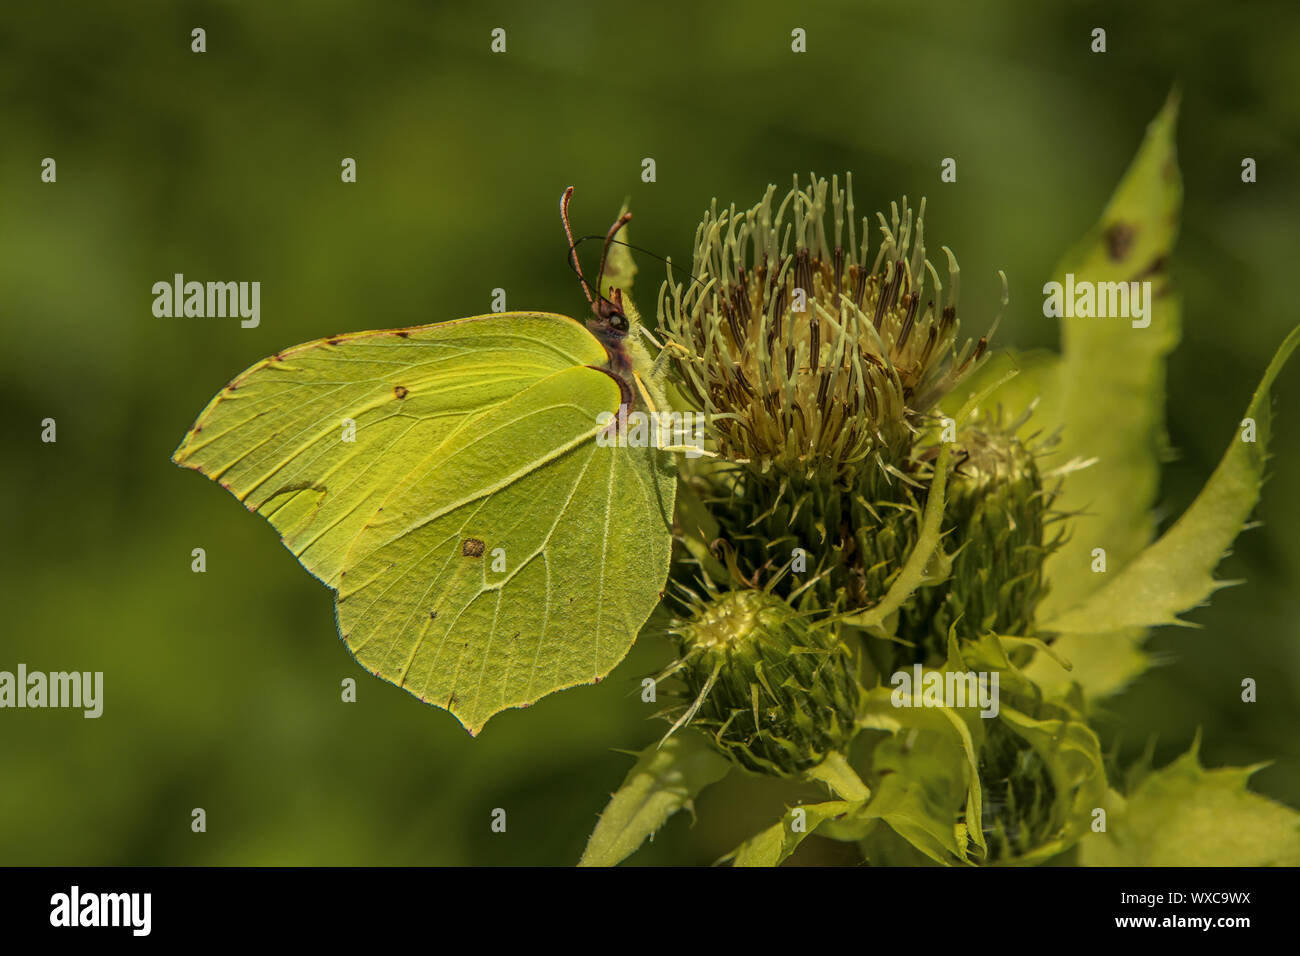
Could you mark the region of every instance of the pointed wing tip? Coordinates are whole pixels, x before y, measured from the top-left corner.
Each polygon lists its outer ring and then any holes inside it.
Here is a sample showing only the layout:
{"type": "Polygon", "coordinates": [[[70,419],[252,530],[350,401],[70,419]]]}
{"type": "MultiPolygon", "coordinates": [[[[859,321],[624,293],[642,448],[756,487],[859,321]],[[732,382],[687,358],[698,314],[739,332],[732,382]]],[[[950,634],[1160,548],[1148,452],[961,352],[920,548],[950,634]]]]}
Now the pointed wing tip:
{"type": "MultiPolygon", "coordinates": [[[[188,439],[175,451],[170,458],[171,463],[183,469],[194,471],[211,480],[221,482],[202,465],[191,459],[188,439]]],[[[222,483],[223,487],[228,487],[226,483],[222,483]]]]}
{"type": "Polygon", "coordinates": [[[446,706],[427,699],[426,703],[444,709],[454,717],[472,738],[477,738],[488,722],[498,715],[510,710],[528,709],[541,698],[537,697],[526,700],[504,704],[495,710],[491,710],[486,713],[457,710],[454,705],[446,706]]]}
{"type": "Polygon", "coordinates": [[[492,714],[480,720],[476,720],[454,710],[447,708],[448,712],[460,723],[471,739],[476,739],[482,731],[488,720],[491,719],[492,714]]]}
{"type": "Polygon", "coordinates": [[[190,463],[187,460],[196,437],[202,430],[202,425],[197,423],[185,433],[182,440],[169,458],[172,463],[182,467],[199,470],[198,466],[190,463]]]}
{"type": "Polygon", "coordinates": [[[445,711],[455,719],[472,739],[477,738],[486,724],[498,711],[489,713],[485,716],[480,717],[467,710],[460,709],[457,705],[461,703],[453,694],[453,699],[443,702],[424,697],[419,697],[409,688],[402,685],[397,685],[426,704],[445,711]]]}

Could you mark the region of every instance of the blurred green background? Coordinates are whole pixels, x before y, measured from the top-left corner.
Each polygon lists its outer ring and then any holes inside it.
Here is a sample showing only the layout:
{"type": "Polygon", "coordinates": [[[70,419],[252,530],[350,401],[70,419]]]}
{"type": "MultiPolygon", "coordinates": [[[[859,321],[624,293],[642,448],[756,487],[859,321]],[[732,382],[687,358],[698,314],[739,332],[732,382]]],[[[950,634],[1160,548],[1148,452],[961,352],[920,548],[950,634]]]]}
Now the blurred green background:
{"type": "MultiPolygon", "coordinates": [[[[1092,224],[1172,84],[1183,85],[1179,148],[1186,190],[1185,222],[1172,271],[1185,292],[1184,340],[1169,364],[1169,430],[1179,456],[1164,475],[1162,515],[1176,517],[1211,471],[1272,351],[1292,324],[1300,170],[1300,21],[1294,4],[799,3],[462,4],[159,2],[7,5],[0,15],[0,260],[3,591],[0,668],[104,670],[105,713],[96,721],[72,711],[0,710],[0,864],[571,864],[629,760],[612,749],[641,747],[662,730],[635,692],[668,649],[645,639],[610,679],[498,717],[473,741],[450,716],[361,671],[335,633],[331,596],[229,494],[167,461],[195,415],[234,374],[277,349],[336,332],[411,325],[488,311],[493,288],[506,288],[509,306],[583,314],[584,300],[567,267],[556,205],[563,186],[576,185],[575,228],[601,232],[630,196],[634,242],[686,261],[697,218],[712,197],[747,205],[795,173],[854,170],[858,209],[874,210],[901,194],[929,196],[927,235],[960,257],[967,328],[982,332],[997,310],[999,267],[1011,278],[1012,307],[998,335],[1001,345],[1055,346],[1056,325],[1041,315],[1041,287],[1062,251],[1092,224]],[[199,280],[260,280],[261,327],[242,330],[235,319],[154,318],[151,285],[178,272],[199,280]],[[1242,157],[1259,161],[1259,183],[1240,183],[1242,157]],[[958,182],[939,183],[942,158],[957,158],[958,182]],[[39,441],[42,418],[58,420],[58,444],[39,441]],[[342,158],[357,159],[358,183],[340,183],[342,158]],[[207,29],[207,53],[190,53],[192,27],[207,29]],[[58,183],[40,183],[40,161],[56,158],[58,183]],[[1095,26],[1109,31],[1105,55],[1088,50],[1095,26]],[[358,702],[340,702],[342,678],[357,678],[358,702]],[[494,807],[508,810],[508,833],[489,831],[494,807]],[[208,832],[191,833],[191,808],[206,808],[208,832]],[[191,548],[207,549],[207,573],[191,573],[191,548]],[[792,28],[807,30],[808,53],[790,52],[792,28]],[[642,158],[657,160],[657,183],[640,182],[642,158]],[[507,53],[489,52],[494,27],[507,30],[507,53]]],[[[1259,791],[1300,806],[1300,503],[1300,368],[1290,367],[1279,382],[1276,457],[1258,517],[1220,573],[1250,580],[1190,616],[1201,628],[1158,632],[1152,644],[1170,658],[1112,704],[1103,731],[1130,759],[1155,734],[1158,763],[1184,750],[1199,725],[1207,764],[1277,761],[1253,780],[1259,791]],[[1259,680],[1259,703],[1239,703],[1240,676],[1259,680]]],[[[788,793],[736,777],[699,800],[699,823],[676,818],[636,863],[709,863],[773,817],[788,793]]],[[[639,302],[651,308],[662,267],[642,257],[639,302]]],[[[811,840],[797,861],[837,860],[835,848],[811,840]]]]}

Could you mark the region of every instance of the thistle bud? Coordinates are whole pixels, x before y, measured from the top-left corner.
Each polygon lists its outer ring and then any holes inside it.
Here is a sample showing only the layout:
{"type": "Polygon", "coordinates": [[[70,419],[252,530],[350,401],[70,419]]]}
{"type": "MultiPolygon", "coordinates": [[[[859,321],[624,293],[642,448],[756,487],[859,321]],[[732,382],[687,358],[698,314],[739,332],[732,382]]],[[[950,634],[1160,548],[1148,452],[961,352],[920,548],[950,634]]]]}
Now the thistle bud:
{"type": "Polygon", "coordinates": [[[995,720],[990,725],[979,763],[982,812],[981,824],[988,850],[988,863],[1004,862],[1029,852],[1049,839],[1053,831],[1056,794],[1051,775],[1043,759],[1031,746],[995,720]]]}
{"type": "Polygon", "coordinates": [[[908,617],[914,629],[906,637],[938,654],[945,654],[948,631],[955,621],[957,637],[969,640],[992,631],[1004,635],[1022,636],[1031,633],[1036,607],[1046,593],[1042,567],[1055,542],[1044,542],[1045,523],[1050,511],[1052,493],[1044,489],[1034,453],[1015,436],[1016,426],[1004,427],[992,416],[983,416],[959,435],[956,449],[958,464],[950,480],[944,526],[951,529],[949,549],[960,546],[946,583],[922,591],[908,617]]]}
{"type": "Polygon", "coordinates": [[[1042,862],[1071,848],[1089,828],[1093,810],[1101,804],[1106,790],[1106,777],[1098,738],[1077,715],[1062,706],[1046,704],[1030,707],[1039,711],[1039,720],[1005,708],[1001,717],[988,722],[979,760],[981,795],[981,827],[988,852],[983,862],[993,864],[1042,862]]]}
{"type": "Polygon", "coordinates": [[[675,622],[673,629],[680,649],[679,671],[690,703],[682,719],[707,732],[721,752],[746,769],[765,774],[795,775],[819,763],[830,751],[845,748],[852,737],[864,694],[857,678],[857,661],[832,625],[815,623],[776,596],[761,590],[743,589],[713,595],[709,600],[696,603],[689,618],[675,622]]]}

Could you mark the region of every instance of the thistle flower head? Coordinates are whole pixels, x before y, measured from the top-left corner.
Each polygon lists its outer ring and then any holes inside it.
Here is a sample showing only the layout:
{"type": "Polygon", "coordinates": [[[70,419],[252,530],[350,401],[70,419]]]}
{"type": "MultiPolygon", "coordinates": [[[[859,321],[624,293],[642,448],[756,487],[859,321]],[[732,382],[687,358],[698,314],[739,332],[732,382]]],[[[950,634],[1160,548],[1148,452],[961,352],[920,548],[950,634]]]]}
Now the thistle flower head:
{"type": "Polygon", "coordinates": [[[838,479],[871,464],[892,465],[906,455],[920,420],[983,356],[988,341],[958,345],[958,265],[948,249],[948,289],[924,254],[924,201],[916,212],[906,202],[892,204],[890,218],[878,215],[880,241],[872,255],[868,219],[856,220],[851,181],[817,179],[801,190],[796,176],[793,189],[777,204],[775,186],[750,210],[719,209],[716,200],[696,232],[693,282],[686,286],[669,278],[660,293],[659,322],[667,337],[683,393],[707,414],[710,432],[722,457],[746,461],[763,473],[774,468],[784,474],[829,473],[838,479]]]}
{"type": "Polygon", "coordinates": [[[689,617],[673,625],[681,656],[677,668],[691,702],[680,719],[708,732],[719,750],[744,768],[766,774],[794,775],[817,764],[831,751],[846,747],[853,734],[862,699],[855,658],[832,626],[814,623],[777,596],[762,590],[741,589],[724,592],[696,602],[689,617]]]}

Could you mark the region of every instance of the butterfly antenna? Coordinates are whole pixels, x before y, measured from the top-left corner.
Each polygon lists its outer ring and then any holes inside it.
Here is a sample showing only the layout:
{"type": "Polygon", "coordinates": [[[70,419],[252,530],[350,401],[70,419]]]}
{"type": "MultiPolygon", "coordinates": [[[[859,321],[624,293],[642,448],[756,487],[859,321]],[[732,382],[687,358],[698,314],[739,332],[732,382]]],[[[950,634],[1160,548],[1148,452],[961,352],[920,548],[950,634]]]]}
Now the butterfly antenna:
{"type": "MultiPolygon", "coordinates": [[[[643,247],[617,239],[607,240],[610,245],[620,245],[648,256],[666,265],[680,275],[694,283],[702,284],[702,280],[683,267],[674,263],[669,259],[643,247]]],[[[575,248],[590,240],[606,238],[596,234],[578,237],[575,242],[575,248]]]]}
{"type": "Polygon", "coordinates": [[[598,270],[597,281],[597,289],[599,293],[610,246],[614,241],[614,237],[618,232],[632,217],[631,212],[624,212],[608,231],[605,237],[598,270]]]}
{"type": "MultiPolygon", "coordinates": [[[[570,265],[577,275],[591,307],[595,308],[596,302],[582,272],[576,250],[577,244],[574,239],[569,218],[569,206],[575,188],[571,186],[566,188],[561,199],[561,214],[563,226],[569,242],[569,259],[570,265]]],[[[602,255],[602,268],[603,270],[604,259],[602,255]]]]}

